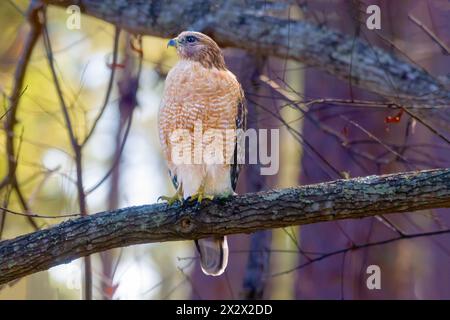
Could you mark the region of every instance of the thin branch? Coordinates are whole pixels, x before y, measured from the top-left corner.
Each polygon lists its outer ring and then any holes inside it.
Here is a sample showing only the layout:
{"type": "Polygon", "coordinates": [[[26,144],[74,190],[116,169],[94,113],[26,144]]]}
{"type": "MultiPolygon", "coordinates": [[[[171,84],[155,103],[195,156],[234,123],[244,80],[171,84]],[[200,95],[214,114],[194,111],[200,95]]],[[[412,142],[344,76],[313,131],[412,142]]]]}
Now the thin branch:
{"type": "Polygon", "coordinates": [[[353,245],[349,247],[326,253],[318,257],[304,263],[291,269],[276,273],[272,274],[271,277],[275,277],[287,274],[297,270],[305,268],[305,267],[314,263],[331,257],[340,254],[346,253],[350,251],[354,251],[365,248],[382,245],[390,243],[401,240],[419,238],[424,237],[428,237],[437,235],[450,234],[450,229],[443,229],[445,230],[440,230],[413,234],[409,234],[384,240],[356,245],[353,245]]]}
{"type": "Polygon", "coordinates": [[[126,208],[82,217],[64,222],[58,225],[13,239],[0,242],[0,285],[13,280],[84,256],[114,248],[144,243],[195,239],[220,235],[255,232],[261,230],[343,219],[352,219],[399,212],[408,212],[433,208],[450,207],[450,169],[435,169],[431,170],[341,180],[293,188],[257,193],[252,193],[211,202],[206,201],[199,206],[176,205],[169,207],[165,204],[157,204],[126,208]]]}
{"type": "Polygon", "coordinates": [[[25,213],[17,212],[17,211],[2,207],[0,207],[0,210],[4,211],[9,214],[21,216],[29,216],[34,218],[53,219],[59,219],[63,218],[78,217],[82,215],[80,214],[66,214],[55,216],[48,215],[44,215],[33,213],[25,213]]]}
{"type": "Polygon", "coordinates": [[[124,131],[125,131],[123,136],[122,141],[120,144],[118,152],[114,157],[113,162],[111,166],[103,177],[93,186],[86,191],[86,195],[88,195],[100,187],[111,175],[116,167],[119,163],[128,138],[129,132],[131,128],[132,120],[132,114],[131,112],[127,120],[126,118],[127,123],[124,131]]]}
{"type": "Polygon", "coordinates": [[[409,13],[408,18],[423,30],[447,55],[450,55],[450,49],[436,34],[419,20],[411,14],[410,15],[409,13]]]}
{"type": "Polygon", "coordinates": [[[445,136],[437,130],[430,124],[426,121],[412,112],[413,111],[406,109],[408,108],[403,107],[402,110],[414,119],[421,123],[423,125],[433,133],[441,139],[447,143],[450,144],[450,140],[445,136]]]}
{"type": "Polygon", "coordinates": [[[111,70],[107,88],[106,93],[103,104],[97,116],[94,121],[90,130],[81,144],[80,143],[81,147],[85,146],[94,132],[96,127],[103,115],[105,110],[108,105],[113,86],[118,54],[118,49],[120,34],[120,28],[116,27],[115,32],[113,44],[113,55],[112,62],[110,66],[110,70],[111,70]]]}
{"type": "MultiPolygon", "coordinates": [[[[23,89],[25,76],[33,50],[42,32],[42,24],[39,16],[42,11],[42,4],[38,1],[32,1],[27,11],[26,16],[30,26],[30,30],[27,36],[22,54],[18,61],[14,76],[13,87],[10,98],[10,105],[7,111],[7,117],[5,122],[6,140],[6,150],[8,165],[8,174],[1,183],[2,188],[9,183],[16,193],[24,210],[28,212],[28,208],[22,194],[21,189],[17,181],[17,160],[14,142],[14,130],[17,123],[17,115],[20,99],[25,90],[23,89]]],[[[40,229],[31,217],[28,217],[28,221],[35,230],[40,229]]],[[[0,234],[3,232],[0,229],[0,234]]]]}
{"type": "Polygon", "coordinates": [[[383,147],[389,152],[393,154],[397,157],[402,160],[406,163],[410,162],[409,161],[396,151],[382,141],[377,137],[370,132],[354,121],[344,116],[339,117],[350,123],[357,128],[363,132],[383,147]]]}
{"type": "MultiPolygon", "coordinates": [[[[82,216],[87,216],[88,214],[87,210],[86,197],[84,190],[81,147],[78,142],[74,131],[69,113],[59,81],[54,64],[54,59],[52,49],[45,18],[43,33],[44,43],[50,69],[62,112],[69,138],[74,154],[76,169],[77,182],[76,184],[78,195],[79,208],[82,216]]],[[[90,257],[88,255],[84,260],[84,296],[85,300],[92,300],[92,270],[90,257]]]]}

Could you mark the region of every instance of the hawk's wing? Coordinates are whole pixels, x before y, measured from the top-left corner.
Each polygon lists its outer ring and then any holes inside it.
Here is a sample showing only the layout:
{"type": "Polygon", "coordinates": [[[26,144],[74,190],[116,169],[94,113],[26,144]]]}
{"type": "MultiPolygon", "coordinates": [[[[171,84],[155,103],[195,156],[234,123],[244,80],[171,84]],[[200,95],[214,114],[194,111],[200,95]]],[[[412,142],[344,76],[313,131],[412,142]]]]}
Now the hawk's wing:
{"type": "MultiPolygon", "coordinates": [[[[243,156],[245,160],[245,155],[239,155],[239,152],[245,151],[244,144],[238,148],[239,141],[245,144],[245,141],[239,139],[237,134],[233,158],[233,162],[231,165],[231,169],[230,171],[232,188],[235,192],[236,189],[239,175],[242,164],[238,164],[238,159],[243,156]]],[[[243,132],[245,132],[247,124],[247,111],[245,97],[242,88],[240,88],[240,95],[237,108],[236,123],[236,130],[242,129],[243,132]]]]}
{"type": "Polygon", "coordinates": [[[177,176],[173,174],[170,170],[168,170],[169,174],[170,177],[173,185],[176,190],[178,190],[178,183],[177,176]]]}

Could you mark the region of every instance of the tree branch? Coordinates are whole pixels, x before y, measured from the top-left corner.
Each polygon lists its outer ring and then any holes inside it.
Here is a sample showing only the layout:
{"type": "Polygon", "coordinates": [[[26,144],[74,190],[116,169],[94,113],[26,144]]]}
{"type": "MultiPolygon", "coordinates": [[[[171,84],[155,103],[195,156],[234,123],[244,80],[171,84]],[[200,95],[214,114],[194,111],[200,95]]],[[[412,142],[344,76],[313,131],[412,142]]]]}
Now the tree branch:
{"type": "MultiPolygon", "coordinates": [[[[25,16],[30,26],[30,30],[26,38],[23,50],[16,67],[10,99],[10,105],[7,111],[7,116],[5,124],[6,138],[6,149],[8,168],[8,173],[0,185],[0,190],[5,186],[9,184],[16,193],[20,204],[25,211],[29,211],[28,205],[23,195],[19,184],[17,180],[17,160],[14,142],[14,132],[17,122],[17,115],[19,107],[20,98],[22,97],[25,77],[31,56],[42,32],[42,23],[38,17],[42,10],[42,4],[38,1],[31,1],[25,16]]],[[[33,229],[38,230],[39,228],[35,221],[30,217],[26,217],[33,229]]],[[[0,239],[3,231],[3,222],[1,222],[0,239]]],[[[4,220],[1,216],[0,220],[4,220]]]]}
{"type": "Polygon", "coordinates": [[[201,207],[176,205],[169,208],[166,204],[157,204],[126,208],[92,215],[70,220],[43,230],[0,242],[0,285],[13,280],[78,258],[109,249],[143,243],[188,240],[217,235],[248,233],[266,229],[314,223],[333,220],[359,218],[391,213],[404,212],[434,208],[450,207],[450,169],[436,169],[423,171],[349,179],[273,191],[247,194],[220,201],[202,203],[201,207]]]}
{"type": "MultiPolygon", "coordinates": [[[[185,30],[198,30],[210,34],[222,46],[234,46],[262,55],[270,55],[297,60],[311,66],[315,66],[343,80],[348,80],[350,76],[349,72],[351,64],[352,84],[385,97],[389,100],[412,107],[434,107],[423,111],[426,116],[434,115],[434,111],[442,111],[440,107],[450,105],[450,91],[441,83],[422,69],[406,62],[383,50],[368,44],[360,39],[305,21],[283,19],[270,15],[270,3],[259,1],[219,0],[215,1],[193,0],[189,1],[163,0],[142,1],[120,0],[45,0],[46,3],[61,6],[67,6],[71,4],[80,4],[83,12],[111,23],[132,33],[170,38],[185,30]]],[[[445,125],[450,117],[450,111],[438,112],[441,120],[444,112],[446,119],[440,123],[445,125]]]]}

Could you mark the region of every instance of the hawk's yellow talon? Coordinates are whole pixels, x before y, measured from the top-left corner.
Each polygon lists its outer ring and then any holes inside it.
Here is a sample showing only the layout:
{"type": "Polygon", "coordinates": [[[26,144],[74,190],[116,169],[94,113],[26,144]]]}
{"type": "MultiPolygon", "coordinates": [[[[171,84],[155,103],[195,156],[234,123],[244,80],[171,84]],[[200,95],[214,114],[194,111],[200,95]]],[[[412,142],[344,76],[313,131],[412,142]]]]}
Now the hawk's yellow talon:
{"type": "Polygon", "coordinates": [[[169,206],[173,205],[174,203],[178,201],[182,202],[183,200],[182,192],[180,189],[172,196],[160,196],[157,201],[162,200],[167,202],[169,206]]]}
{"type": "Polygon", "coordinates": [[[200,186],[196,193],[192,195],[191,195],[189,200],[192,202],[197,201],[195,202],[200,203],[205,199],[214,200],[214,195],[206,194],[204,192],[204,187],[202,186],[200,186]]]}

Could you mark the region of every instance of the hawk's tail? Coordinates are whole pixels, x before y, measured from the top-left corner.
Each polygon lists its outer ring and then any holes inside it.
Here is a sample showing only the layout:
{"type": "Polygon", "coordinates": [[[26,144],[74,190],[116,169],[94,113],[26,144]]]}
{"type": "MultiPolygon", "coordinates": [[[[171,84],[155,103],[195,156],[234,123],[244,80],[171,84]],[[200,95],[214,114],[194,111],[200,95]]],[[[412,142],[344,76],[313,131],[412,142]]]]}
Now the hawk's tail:
{"type": "Polygon", "coordinates": [[[196,240],[195,243],[200,256],[201,266],[203,272],[208,275],[217,276],[221,275],[224,271],[227,265],[228,259],[228,246],[226,236],[220,237],[215,237],[196,240]]]}

